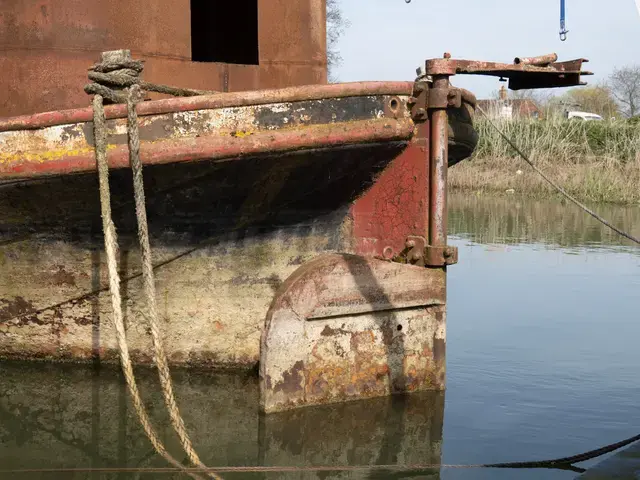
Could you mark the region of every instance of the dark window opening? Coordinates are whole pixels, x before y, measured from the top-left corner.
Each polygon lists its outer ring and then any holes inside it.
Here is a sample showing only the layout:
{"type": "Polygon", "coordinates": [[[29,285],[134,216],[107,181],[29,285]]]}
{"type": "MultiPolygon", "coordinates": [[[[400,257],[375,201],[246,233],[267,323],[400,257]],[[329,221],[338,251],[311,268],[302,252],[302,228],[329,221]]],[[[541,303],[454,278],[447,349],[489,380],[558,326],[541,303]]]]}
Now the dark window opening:
{"type": "Polygon", "coordinates": [[[259,65],[258,18],[258,0],[191,0],[191,38],[192,60],[200,62],[215,62],[259,65]]]}

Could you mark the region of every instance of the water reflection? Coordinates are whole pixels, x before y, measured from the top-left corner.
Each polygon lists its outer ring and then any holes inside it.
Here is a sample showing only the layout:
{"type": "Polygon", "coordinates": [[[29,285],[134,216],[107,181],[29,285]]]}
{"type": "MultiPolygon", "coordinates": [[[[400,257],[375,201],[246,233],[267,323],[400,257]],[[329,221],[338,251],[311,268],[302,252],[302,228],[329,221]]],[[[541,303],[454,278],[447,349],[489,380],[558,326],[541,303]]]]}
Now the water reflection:
{"type": "MultiPolygon", "coordinates": [[[[440,464],[444,408],[443,393],[428,392],[405,397],[401,396],[291,411],[267,416],[260,415],[258,409],[258,385],[255,375],[176,371],[174,375],[176,394],[184,417],[197,450],[205,464],[231,466],[326,466],[376,464],[440,464]]],[[[95,369],[91,367],[0,363],[0,470],[27,469],[136,467],[140,468],[167,467],[166,461],[156,455],[138,424],[119,370],[109,367],[95,369]]],[[[169,450],[175,454],[181,451],[166,415],[155,371],[138,368],[139,384],[148,409],[160,436],[169,450]]],[[[395,472],[352,472],[224,474],[224,478],[302,478],[307,479],[354,478],[417,478],[440,479],[439,471],[396,474],[395,472]]],[[[178,478],[175,474],[85,473],[70,474],[25,473],[8,477],[23,479],[60,478],[178,478]]]]}
{"type": "MultiPolygon", "coordinates": [[[[630,246],[634,244],[606,227],[571,203],[557,200],[536,200],[522,199],[513,196],[501,197],[486,197],[473,194],[451,193],[448,199],[449,217],[449,233],[480,243],[542,243],[563,247],[574,247],[607,246],[619,250],[621,246],[630,246]]],[[[640,236],[640,206],[597,205],[593,207],[594,211],[621,229],[630,233],[636,237],[640,236]]]]}
{"type": "MultiPolygon", "coordinates": [[[[493,199],[463,195],[450,195],[450,233],[463,238],[451,242],[460,248],[460,262],[449,270],[447,334],[447,415],[443,433],[444,395],[431,392],[287,412],[265,417],[258,414],[259,392],[255,374],[220,374],[176,369],[173,374],[178,402],[197,450],[206,464],[232,466],[401,464],[432,463],[461,464],[533,460],[575,454],[637,434],[640,389],[637,309],[640,286],[640,258],[636,247],[620,253],[621,238],[570,205],[549,201],[524,202],[512,197],[493,199]],[[578,256],[565,253],[597,246],[600,251],[578,256]],[[517,248],[476,245],[521,243],[517,248]]],[[[116,368],[0,363],[0,469],[87,467],[167,467],[166,462],[157,456],[139,427],[120,374],[116,368]]],[[[575,473],[565,471],[444,469],[440,472],[380,472],[225,474],[224,479],[417,478],[457,480],[538,479],[575,479],[575,473]]],[[[176,455],[181,450],[168,421],[155,371],[138,368],[139,384],[149,412],[169,450],[176,455]]],[[[85,479],[178,478],[170,474],[30,474],[0,476],[20,480],[64,478],[85,479]]],[[[636,235],[640,235],[640,208],[600,206],[597,212],[636,235]]]]}

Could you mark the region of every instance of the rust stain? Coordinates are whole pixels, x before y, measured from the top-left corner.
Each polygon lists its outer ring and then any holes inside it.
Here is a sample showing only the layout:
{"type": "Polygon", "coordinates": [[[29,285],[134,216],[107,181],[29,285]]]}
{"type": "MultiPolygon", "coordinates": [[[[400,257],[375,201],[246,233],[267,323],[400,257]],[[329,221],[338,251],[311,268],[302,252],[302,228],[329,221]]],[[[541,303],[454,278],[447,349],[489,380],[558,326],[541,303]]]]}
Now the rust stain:
{"type": "Polygon", "coordinates": [[[446,340],[442,339],[435,338],[435,334],[434,332],[433,345],[433,359],[436,364],[444,364],[445,359],[446,355],[446,340]]]}
{"type": "Polygon", "coordinates": [[[0,299],[0,323],[7,323],[12,320],[17,319],[15,324],[20,326],[34,323],[42,325],[45,323],[38,319],[37,315],[34,314],[37,310],[31,301],[27,301],[23,297],[17,296],[12,300],[0,299]]]}
{"type": "Polygon", "coordinates": [[[367,330],[363,332],[356,332],[352,333],[350,341],[351,351],[358,352],[366,349],[369,345],[373,343],[374,339],[374,335],[372,331],[367,330]]]}
{"type": "Polygon", "coordinates": [[[350,332],[346,330],[344,330],[344,323],[341,328],[336,328],[334,329],[326,325],[324,329],[322,330],[321,335],[325,337],[330,336],[342,335],[349,334],[350,332]]]}
{"type": "Polygon", "coordinates": [[[282,392],[286,394],[293,394],[298,392],[303,389],[303,383],[304,361],[299,360],[287,371],[282,374],[283,379],[281,382],[277,382],[273,388],[274,393],[282,392]]]}
{"type": "Polygon", "coordinates": [[[57,286],[69,285],[70,286],[75,286],[76,284],[74,275],[66,271],[62,265],[58,265],[58,270],[52,275],[52,279],[53,283],[57,286]]]}

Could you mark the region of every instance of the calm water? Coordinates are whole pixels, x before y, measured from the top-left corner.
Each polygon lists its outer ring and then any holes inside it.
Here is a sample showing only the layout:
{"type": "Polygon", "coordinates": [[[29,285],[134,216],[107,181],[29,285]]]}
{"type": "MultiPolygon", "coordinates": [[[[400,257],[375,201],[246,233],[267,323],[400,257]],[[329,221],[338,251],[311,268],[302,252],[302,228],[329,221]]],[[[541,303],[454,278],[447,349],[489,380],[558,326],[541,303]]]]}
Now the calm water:
{"type": "MultiPolygon", "coordinates": [[[[533,460],[572,455],[640,433],[640,349],[637,344],[640,337],[640,251],[603,229],[572,206],[551,202],[536,203],[512,199],[493,199],[454,195],[450,199],[450,242],[459,247],[460,263],[449,269],[448,338],[447,344],[448,388],[445,394],[432,393],[303,410],[262,418],[258,413],[258,388],[255,376],[174,371],[176,394],[197,449],[205,463],[221,465],[260,465],[432,463],[459,464],[533,460]]],[[[99,370],[84,367],[0,364],[0,462],[1,478],[36,479],[45,478],[174,478],[167,474],[98,474],[74,473],[50,475],[5,473],[10,469],[80,467],[164,467],[139,428],[118,370],[105,367],[99,370]]],[[[309,475],[224,474],[224,478],[418,478],[441,479],[575,479],[576,472],[542,470],[446,470],[404,476],[387,472],[309,475]]],[[[166,419],[155,372],[138,369],[142,392],[152,416],[172,452],[180,451],[166,419]]],[[[635,234],[640,234],[640,208],[600,207],[599,212],[635,234]]]]}

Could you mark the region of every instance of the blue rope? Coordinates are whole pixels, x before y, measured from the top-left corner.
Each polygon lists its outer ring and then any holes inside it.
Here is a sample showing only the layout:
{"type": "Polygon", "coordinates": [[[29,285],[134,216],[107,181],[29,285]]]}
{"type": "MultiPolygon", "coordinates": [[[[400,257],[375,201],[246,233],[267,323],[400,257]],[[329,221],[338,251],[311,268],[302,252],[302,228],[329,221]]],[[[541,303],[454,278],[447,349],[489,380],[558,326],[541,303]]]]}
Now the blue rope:
{"type": "Polygon", "coordinates": [[[565,41],[567,37],[568,30],[566,28],[566,13],[565,0],[560,0],[560,37],[561,41],[565,41]]]}

